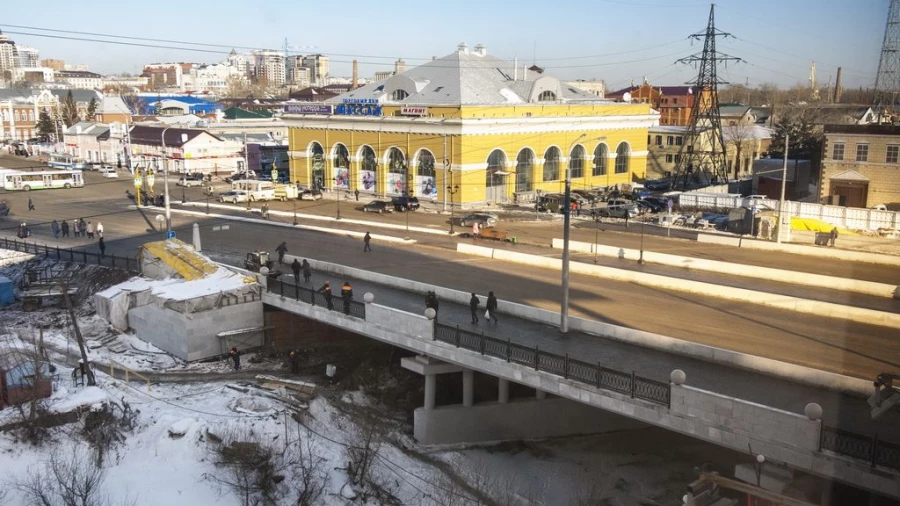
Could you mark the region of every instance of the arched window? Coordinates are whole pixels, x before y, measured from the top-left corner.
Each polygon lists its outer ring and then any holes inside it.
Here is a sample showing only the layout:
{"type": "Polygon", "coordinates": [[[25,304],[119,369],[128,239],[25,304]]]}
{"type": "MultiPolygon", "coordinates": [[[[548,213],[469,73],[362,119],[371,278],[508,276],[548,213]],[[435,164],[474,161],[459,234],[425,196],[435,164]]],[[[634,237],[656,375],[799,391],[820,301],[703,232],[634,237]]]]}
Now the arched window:
{"type": "Polygon", "coordinates": [[[546,182],[559,180],[559,163],[560,153],[559,148],[554,146],[547,149],[544,156],[543,175],[543,181],[546,182]]]}
{"type": "Polygon", "coordinates": [[[398,194],[402,195],[406,193],[407,189],[406,179],[408,166],[404,155],[400,149],[396,147],[391,147],[388,153],[388,186],[386,192],[390,194],[398,194]]]}
{"type": "Polygon", "coordinates": [[[525,148],[520,151],[517,156],[516,175],[516,192],[525,192],[533,190],[532,175],[534,160],[534,155],[530,149],[525,148]]]}
{"type": "Polygon", "coordinates": [[[315,188],[320,189],[324,188],[325,168],[325,156],[323,146],[317,142],[313,142],[310,146],[308,154],[312,179],[311,180],[311,185],[315,188]]]}
{"type": "Polygon", "coordinates": [[[487,166],[485,174],[485,186],[488,187],[500,186],[504,184],[504,178],[502,174],[498,176],[497,172],[505,172],[506,168],[506,157],[504,152],[499,149],[494,149],[489,155],[487,162],[487,166]]]}
{"type": "Polygon", "coordinates": [[[417,159],[417,176],[433,177],[432,178],[436,176],[435,171],[435,159],[433,154],[429,151],[423,148],[419,153],[417,159]]]}
{"type": "Polygon", "coordinates": [[[349,187],[349,169],[350,165],[349,152],[346,146],[340,143],[335,145],[332,164],[334,175],[334,187],[347,188],[349,187]]]}
{"type": "Polygon", "coordinates": [[[401,89],[398,89],[393,92],[391,96],[392,100],[397,101],[401,101],[407,98],[410,95],[406,91],[401,89]]]}
{"type": "Polygon", "coordinates": [[[584,177],[584,167],[585,151],[584,147],[580,145],[576,145],[571,151],[569,159],[570,178],[580,178],[584,177]]]}
{"type": "Polygon", "coordinates": [[[556,94],[552,91],[548,90],[544,90],[546,91],[541,92],[538,97],[538,101],[553,101],[557,100],[556,94]]]}
{"type": "Polygon", "coordinates": [[[618,145],[616,153],[615,172],[617,174],[627,173],[629,169],[629,161],[630,149],[627,143],[622,142],[618,145]]]}
{"type": "Polygon", "coordinates": [[[377,170],[377,159],[375,151],[369,146],[365,145],[360,151],[360,168],[359,177],[360,179],[358,189],[364,191],[376,192],[377,170]]]}
{"type": "Polygon", "coordinates": [[[607,174],[607,169],[608,149],[606,145],[601,143],[594,149],[593,167],[592,176],[602,176],[607,174]]]}
{"type": "Polygon", "coordinates": [[[426,149],[421,149],[417,156],[417,172],[416,185],[419,195],[428,198],[433,198],[437,196],[437,188],[435,166],[435,159],[433,154],[426,149]]]}

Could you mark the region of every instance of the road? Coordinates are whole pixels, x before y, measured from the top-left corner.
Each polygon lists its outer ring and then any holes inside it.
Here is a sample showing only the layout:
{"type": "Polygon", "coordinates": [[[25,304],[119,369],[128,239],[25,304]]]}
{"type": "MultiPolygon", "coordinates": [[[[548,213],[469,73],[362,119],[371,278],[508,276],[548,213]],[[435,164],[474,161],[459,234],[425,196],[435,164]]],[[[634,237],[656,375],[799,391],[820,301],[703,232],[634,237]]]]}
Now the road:
{"type": "MultiPolygon", "coordinates": [[[[900,370],[900,339],[895,330],[840,320],[673,292],[575,274],[571,279],[571,315],[592,319],[868,379],[881,372],[900,370]]],[[[559,273],[551,270],[528,268],[456,254],[453,248],[457,239],[441,235],[409,233],[420,242],[411,247],[373,243],[374,253],[363,255],[360,240],[299,229],[232,222],[228,230],[213,231],[213,226],[224,223],[222,219],[200,219],[204,249],[240,256],[252,248],[272,248],[285,239],[292,253],[463,290],[484,293],[492,289],[502,299],[554,310],[559,310],[559,273]]],[[[92,173],[87,175],[88,187],[78,190],[20,193],[7,192],[3,197],[13,205],[12,227],[23,218],[32,223],[60,219],[103,220],[108,251],[130,253],[147,240],[147,230],[156,226],[154,216],[161,211],[152,207],[141,212],[130,209],[124,191],[131,188],[131,180],[107,181],[92,173]],[[35,200],[36,210],[28,213],[24,204],[29,195],[35,200]]],[[[870,279],[900,284],[900,269],[789,255],[777,255],[779,268],[810,269],[860,279],[870,279]]],[[[688,241],[645,237],[646,249],[699,256],[718,260],[769,263],[769,256],[731,248],[703,246],[688,241]]],[[[443,227],[446,216],[414,212],[410,215],[379,216],[374,219],[403,223],[408,217],[417,226],[443,227]]],[[[529,237],[530,244],[547,244],[554,234],[545,223],[518,223],[514,226],[536,230],[529,237]]],[[[326,214],[336,206],[334,201],[297,202],[302,211],[326,214]]],[[[634,234],[608,231],[605,244],[628,246],[637,239],[634,234]]],[[[196,218],[186,218],[173,214],[179,237],[190,238],[190,230],[184,227],[196,218]]],[[[37,241],[53,243],[45,227],[36,227],[37,241]]],[[[833,294],[854,305],[864,298],[848,294],[833,294]]],[[[93,241],[68,239],[60,245],[93,245],[93,241]]],[[[185,194],[202,202],[199,189],[191,188],[185,194]]],[[[373,233],[403,236],[407,233],[373,229],[373,233]]],[[[290,209],[291,203],[275,203],[272,209],[290,209]]],[[[363,227],[336,223],[335,228],[359,229],[363,227]]],[[[180,200],[181,189],[173,191],[174,200],[180,200]]],[[[885,298],[888,310],[896,302],[885,298]]],[[[149,237],[161,237],[155,229],[149,237]]],[[[345,202],[341,212],[350,212],[345,202]]],[[[576,228],[575,237],[584,232],[576,228]]],[[[539,248],[525,244],[522,248],[539,248]]]]}

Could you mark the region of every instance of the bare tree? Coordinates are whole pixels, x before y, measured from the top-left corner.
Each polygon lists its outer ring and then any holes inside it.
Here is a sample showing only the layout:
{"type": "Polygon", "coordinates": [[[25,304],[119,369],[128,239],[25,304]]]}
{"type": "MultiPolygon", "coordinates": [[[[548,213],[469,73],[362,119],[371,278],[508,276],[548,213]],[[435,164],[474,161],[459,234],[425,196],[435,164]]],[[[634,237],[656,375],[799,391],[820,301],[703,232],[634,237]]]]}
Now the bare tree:
{"type": "Polygon", "coordinates": [[[294,461],[296,470],[294,483],[296,494],[295,506],[313,506],[319,504],[322,495],[329,482],[329,477],[324,468],[326,460],[320,456],[320,449],[313,439],[311,434],[307,429],[305,437],[301,437],[298,443],[294,461]]]}
{"type": "Polygon", "coordinates": [[[20,340],[13,333],[7,333],[7,342],[3,349],[3,361],[13,366],[24,383],[15,387],[17,394],[13,404],[18,414],[18,429],[16,433],[19,437],[35,445],[39,445],[45,442],[50,433],[45,421],[45,417],[48,413],[48,402],[45,395],[49,395],[50,388],[49,379],[44,374],[53,366],[47,364],[43,347],[43,328],[39,328],[39,336],[33,337],[31,346],[20,340]]]}
{"type": "Polygon", "coordinates": [[[736,124],[723,127],[726,140],[726,147],[732,148],[734,154],[733,163],[734,179],[739,178],[742,168],[749,172],[750,166],[749,158],[745,165],[743,156],[745,149],[752,149],[752,145],[755,130],[754,126],[743,122],[739,122],[736,124]]]}
{"type": "Polygon", "coordinates": [[[345,451],[349,460],[347,472],[353,484],[360,484],[368,481],[371,476],[372,467],[378,455],[383,440],[375,417],[371,414],[364,417],[362,422],[350,437],[345,451]]]}
{"type": "Polygon", "coordinates": [[[282,454],[277,453],[271,445],[264,441],[251,429],[237,429],[224,436],[221,443],[211,448],[214,464],[225,473],[205,473],[204,477],[216,483],[224,490],[229,490],[237,496],[242,506],[258,506],[275,504],[284,491],[279,485],[284,479],[284,471],[290,466],[286,464],[282,454]]]}
{"type": "Polygon", "coordinates": [[[43,464],[32,466],[24,477],[11,483],[12,488],[20,492],[29,506],[110,506],[112,503],[104,489],[105,473],[103,468],[94,464],[89,455],[73,446],[71,454],[65,455],[59,450],[54,450],[43,464]]]}

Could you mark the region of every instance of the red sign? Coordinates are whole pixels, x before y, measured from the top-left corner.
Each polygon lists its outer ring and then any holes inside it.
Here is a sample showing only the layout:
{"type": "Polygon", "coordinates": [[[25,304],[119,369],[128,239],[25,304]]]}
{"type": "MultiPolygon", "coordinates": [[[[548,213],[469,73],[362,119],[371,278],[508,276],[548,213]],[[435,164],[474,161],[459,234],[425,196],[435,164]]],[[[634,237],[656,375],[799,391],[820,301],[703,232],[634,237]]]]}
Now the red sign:
{"type": "Polygon", "coordinates": [[[403,106],[399,114],[407,116],[426,116],[428,113],[428,107],[423,107],[403,106]]]}

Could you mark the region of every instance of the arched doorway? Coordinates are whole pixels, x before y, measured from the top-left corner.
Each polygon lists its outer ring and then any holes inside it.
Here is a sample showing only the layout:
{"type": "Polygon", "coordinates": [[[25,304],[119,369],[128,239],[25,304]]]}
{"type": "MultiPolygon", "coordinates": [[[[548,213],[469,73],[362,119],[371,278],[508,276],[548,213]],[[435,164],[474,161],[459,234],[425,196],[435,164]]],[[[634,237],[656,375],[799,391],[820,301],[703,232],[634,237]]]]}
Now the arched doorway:
{"type": "Polygon", "coordinates": [[[419,197],[429,199],[433,199],[437,198],[437,188],[434,156],[428,149],[421,149],[417,156],[416,189],[419,197]]]}
{"type": "Polygon", "coordinates": [[[360,162],[359,179],[357,188],[361,191],[377,193],[377,174],[378,164],[375,151],[369,145],[364,145],[361,149],[359,155],[360,162]]]}
{"type": "Polygon", "coordinates": [[[339,143],[334,146],[332,159],[333,175],[333,188],[341,190],[349,188],[350,168],[350,164],[349,151],[345,145],[339,143]]]}
{"type": "Polygon", "coordinates": [[[505,202],[507,198],[506,184],[508,172],[506,172],[506,155],[501,149],[496,149],[489,154],[485,174],[486,200],[489,202],[505,202]]]}
{"type": "Polygon", "coordinates": [[[405,156],[401,150],[397,147],[393,147],[388,150],[387,158],[388,168],[386,194],[391,195],[406,195],[407,189],[408,166],[405,156]]]}
{"type": "Polygon", "coordinates": [[[534,162],[534,154],[529,148],[524,148],[517,154],[516,177],[516,192],[529,192],[533,190],[533,180],[532,178],[534,162]]]}
{"type": "Polygon", "coordinates": [[[321,144],[314,142],[310,146],[308,152],[309,167],[311,176],[310,183],[311,187],[320,190],[324,188],[325,172],[325,161],[324,150],[321,144]]]}

